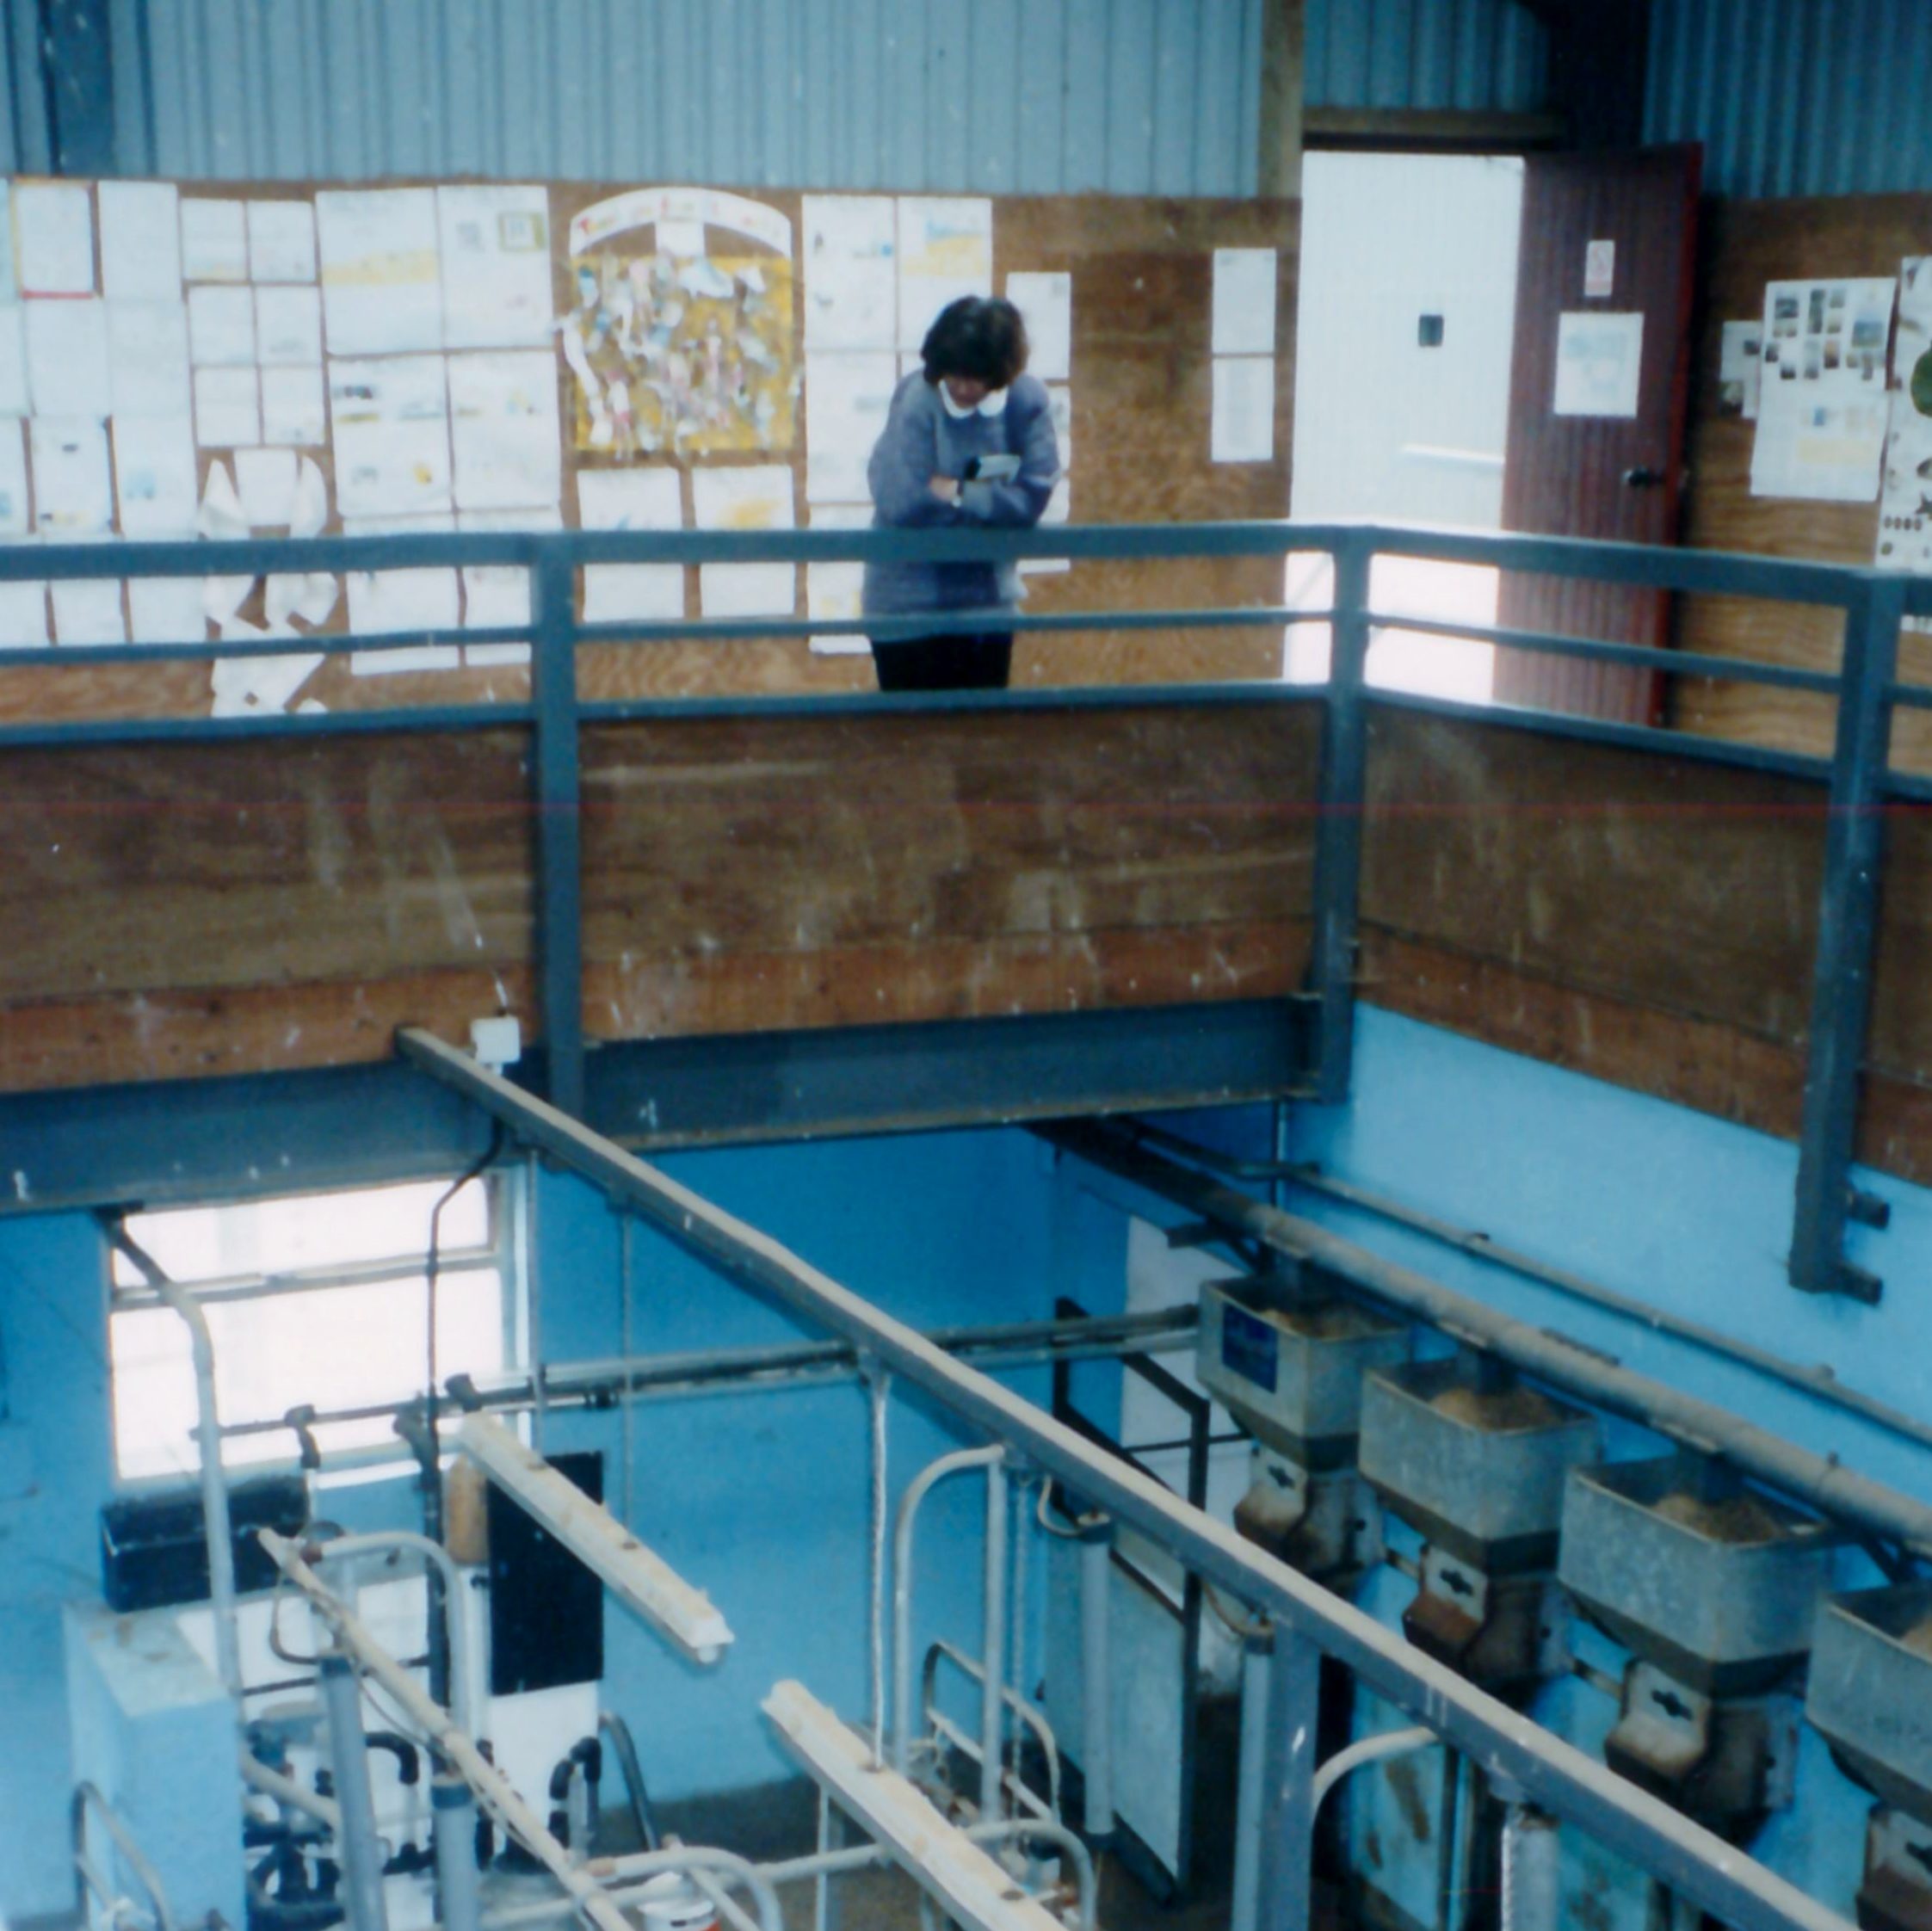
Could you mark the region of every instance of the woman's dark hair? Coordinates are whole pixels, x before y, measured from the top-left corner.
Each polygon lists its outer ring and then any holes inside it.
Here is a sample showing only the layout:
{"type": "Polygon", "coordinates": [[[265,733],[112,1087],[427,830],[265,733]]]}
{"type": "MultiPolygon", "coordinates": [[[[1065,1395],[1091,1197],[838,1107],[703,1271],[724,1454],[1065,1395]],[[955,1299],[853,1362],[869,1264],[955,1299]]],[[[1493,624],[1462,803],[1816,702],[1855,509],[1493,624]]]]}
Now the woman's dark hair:
{"type": "Polygon", "coordinates": [[[1024,324],[1018,309],[1003,299],[965,296],[944,307],[926,335],[922,348],[925,381],[935,385],[946,376],[956,376],[983,381],[994,390],[1005,389],[1026,367],[1029,350],[1024,324]]]}

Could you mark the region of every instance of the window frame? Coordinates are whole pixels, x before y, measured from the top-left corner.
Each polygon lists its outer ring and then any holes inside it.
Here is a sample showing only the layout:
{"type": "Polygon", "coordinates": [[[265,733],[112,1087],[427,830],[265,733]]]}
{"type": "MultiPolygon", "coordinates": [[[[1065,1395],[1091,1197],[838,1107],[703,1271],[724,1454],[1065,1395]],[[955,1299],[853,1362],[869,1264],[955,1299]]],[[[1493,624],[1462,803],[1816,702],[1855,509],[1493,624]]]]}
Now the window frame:
{"type": "MultiPolygon", "coordinates": [[[[342,1187],[170,1201],[154,1212],[268,1206],[284,1200],[353,1197],[394,1187],[474,1181],[485,1188],[487,1235],[484,1243],[439,1249],[437,1275],[493,1269],[497,1278],[503,1359],[508,1370],[524,1360],[530,1336],[528,1168],[508,1161],[475,1174],[411,1175],[342,1187]]],[[[201,1478],[197,1447],[193,1466],[165,1471],[125,1473],[117,1413],[117,1375],[113,1324],[117,1314],[165,1308],[168,1303],[148,1282],[118,1282],[114,1232],[145,1210],[135,1206],[102,1218],[102,1336],[110,1491],[118,1496],[156,1494],[193,1487],[201,1478]]],[[[417,1255],[291,1269],[221,1275],[179,1282],[199,1305],[211,1306],[424,1279],[428,1272],[428,1244],[417,1255]]],[[[314,1478],[319,1488],[403,1476],[415,1468],[414,1453],[399,1436],[391,1441],[323,1451],[325,1461],[314,1478]]],[[[223,1468],[230,1483],[299,1471],[299,1447],[280,1418],[250,1425],[258,1434],[288,1435],[287,1453],[237,1462],[228,1447],[236,1437],[224,1436],[223,1468]]],[[[324,1411],[318,1424],[400,1411],[400,1400],[324,1411]]]]}

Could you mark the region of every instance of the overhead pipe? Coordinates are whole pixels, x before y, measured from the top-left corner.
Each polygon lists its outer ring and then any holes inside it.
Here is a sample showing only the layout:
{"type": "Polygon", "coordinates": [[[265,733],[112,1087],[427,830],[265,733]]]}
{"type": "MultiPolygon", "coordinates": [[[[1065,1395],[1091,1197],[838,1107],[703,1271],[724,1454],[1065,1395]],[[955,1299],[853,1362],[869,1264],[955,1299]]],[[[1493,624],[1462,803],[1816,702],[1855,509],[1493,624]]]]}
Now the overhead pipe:
{"type": "Polygon", "coordinates": [[[1344,1287],[1436,1329],[1609,1412],[1626,1417],[1701,1453],[1723,1458],[1746,1474],[1831,1516],[1900,1543],[1914,1555],[1932,1559],[1932,1508],[1829,1458],[1814,1453],[1716,1405],[1634,1372],[1575,1342],[1507,1315],[1329,1231],[1139,1145],[1130,1131],[1083,1120],[1035,1128],[1049,1143],[1203,1219],[1297,1261],[1314,1263],[1344,1287]]]}

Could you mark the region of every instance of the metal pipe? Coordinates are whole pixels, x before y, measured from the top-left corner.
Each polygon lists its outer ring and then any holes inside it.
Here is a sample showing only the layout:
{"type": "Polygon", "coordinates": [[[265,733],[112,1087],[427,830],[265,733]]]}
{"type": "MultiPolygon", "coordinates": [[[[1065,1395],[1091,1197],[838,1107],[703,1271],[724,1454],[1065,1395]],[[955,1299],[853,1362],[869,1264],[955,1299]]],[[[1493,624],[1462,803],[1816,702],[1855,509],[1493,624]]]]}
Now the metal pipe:
{"type": "Polygon", "coordinates": [[[181,1317],[188,1330],[196,1396],[196,1433],[218,1674],[231,1698],[239,1701],[243,1688],[236,1621],[236,1584],[228,1491],[221,1453],[221,1431],[213,1336],[203,1308],[133,1239],[118,1217],[104,1217],[102,1222],[111,1243],[133,1262],[157,1296],[181,1317]]]}
{"type": "Polygon", "coordinates": [[[104,1905],[113,1906],[119,1893],[87,1856],[87,1823],[90,1812],[100,1819],[123,1864],[148,1897],[157,1931],[176,1931],[176,1923],[161,1879],[120,1818],[93,1783],[83,1780],[77,1785],[70,1805],[72,1860],[77,1879],[77,1903],[79,1921],[83,1928],[90,1922],[87,1896],[90,1889],[104,1905]]]}
{"type": "MultiPolygon", "coordinates": [[[[451,1664],[450,1711],[459,1726],[473,1734],[470,1701],[472,1681],[471,1626],[465,1606],[467,1588],[460,1566],[442,1544],[417,1532],[397,1530],[335,1537],[312,1545],[316,1563],[351,1559],[356,1556],[398,1551],[417,1554],[438,1568],[443,1581],[441,1609],[447,1631],[451,1664]]],[[[437,1612],[433,1601],[429,1606],[432,1616],[437,1612]]]]}
{"type": "Polygon", "coordinates": [[[1256,1931],[1263,1806],[1266,1730],[1272,1635],[1254,1635],[1244,1642],[1234,1863],[1229,1931],[1256,1931]]]}
{"type": "MultiPolygon", "coordinates": [[[[404,1058],[508,1124],[520,1139],[581,1174],[723,1277],[776,1302],[876,1356],[905,1383],[926,1391],[966,1424],[1015,1448],[1035,1467],[1153,1540],[1191,1570],[1338,1662],[1387,1702],[1429,1724],[1483,1769],[1513,1779],[1528,1797],[1685,1893],[1738,1931],[1847,1931],[1847,1921],[1721,1839],[1418,1650],[1364,1612],[1314,1582],[981,1372],[950,1358],[920,1335],[756,1229],[423,1030],[405,1027],[397,1037],[404,1058]]],[[[1285,1217],[1228,1189],[1205,1188],[1272,1227],[1285,1217]]]]}
{"type": "Polygon", "coordinates": [[[1387,1195],[1322,1172],[1313,1164],[1289,1160],[1247,1160],[1229,1156],[1169,1130],[1137,1119],[1131,1126],[1137,1138],[1232,1179],[1273,1181],[1321,1194],[1426,1237],[1478,1262],[1498,1268],[1714,1355],[1737,1362],[1922,1447],[1932,1447],[1932,1425],[1838,1381],[1827,1367],[1795,1362],[1703,1323],[1651,1305],[1491,1239],[1487,1234],[1395,1200],[1387,1195]]]}
{"type": "Polygon", "coordinates": [[[245,1748],[238,1754],[241,1776],[251,1786],[290,1808],[299,1811],[322,1823],[332,1834],[339,1835],[343,1827],[340,1806],[334,1798],[306,1788],[296,1780],[258,1761],[245,1748]]]}
{"type": "Polygon", "coordinates": [[[433,1829],[440,1917],[445,1931],[478,1931],[480,1909],[478,1875],[476,1852],[476,1809],[474,1794],[460,1777],[445,1774],[434,1780],[431,1793],[433,1829]]]}
{"type": "MultiPolygon", "coordinates": [[[[928,1719],[935,1739],[955,1749],[963,1760],[977,1768],[982,1768],[981,1743],[942,1712],[929,1710],[928,1719]]],[[[1051,1802],[1041,1798],[1010,1774],[1004,1776],[1003,1789],[1012,1797],[1015,1805],[1015,1816],[1022,1812],[1045,1821],[1053,1821],[1056,1813],[1051,1802]]]]}
{"type": "Polygon", "coordinates": [[[383,1878],[384,1854],[376,1831],[361,1707],[361,1684],[349,1656],[333,1650],[319,1657],[318,1669],[341,1827],[335,1843],[343,1876],[344,1903],[349,1931],[388,1931],[383,1878]]]}
{"type": "Polygon", "coordinates": [[[1353,1243],[1135,1144],[1131,1134],[1102,1123],[1082,1122],[1038,1129],[1052,1144],[1191,1212],[1295,1259],[1314,1263],[1343,1286],[1456,1337],[1539,1379],[1707,1454],[1720,1456],[1768,1486],[1932,1558],[1932,1507],[1848,1468],[1836,1459],[1816,1455],[1727,1410],[1634,1372],[1552,1333],[1500,1312],[1353,1243]]]}
{"type": "MultiPolygon", "coordinates": [[[[516,1931],[516,1928],[538,1924],[581,1909],[600,1924],[611,1923],[631,1930],[625,1920],[615,1915],[615,1906],[641,1902],[648,1891],[645,1881],[670,1872],[698,1879],[698,1873],[714,1874],[744,1889],[752,1899],[757,1916],[755,1931],[786,1931],[774,1881],[766,1870],[731,1851],[713,1847],[672,1845],[657,1851],[597,1859],[573,1871],[573,1877],[588,1889],[588,1903],[582,1894],[497,1909],[484,1916],[481,1931],[516,1931]],[[623,1886],[606,1890],[602,1885],[623,1886]]],[[[736,1906],[728,1906],[729,1914],[742,1918],[736,1906]]]]}
{"type": "MultiPolygon", "coordinates": [[[[1047,1769],[1049,1792],[1046,1812],[1057,1820],[1060,1816],[1061,1773],[1058,1740],[1044,1712],[1011,1686],[1005,1687],[1003,1696],[1008,1707],[1039,1739],[1047,1769]]],[[[983,1667],[953,1644],[940,1638],[929,1646],[923,1663],[922,1711],[925,1721],[940,1724],[946,1719],[933,1707],[938,1662],[944,1657],[970,1678],[985,1684],[983,1667]]],[[[1008,1780],[1015,1791],[1028,1795],[1015,1763],[1008,1780]]],[[[976,1748],[968,1743],[969,1755],[976,1748]]]]}
{"type": "Polygon", "coordinates": [[[873,1765],[884,1763],[886,1718],[886,1606],[887,1552],[889,1375],[872,1365],[863,1375],[868,1400],[870,1484],[868,1533],[868,1645],[869,1730],[873,1765]]]}
{"type": "Polygon", "coordinates": [[[1500,1931],[1554,1931],[1559,1922],[1559,1838],[1556,1820],[1525,1804],[1510,1805],[1502,1830],[1500,1931]]]}
{"type": "Polygon", "coordinates": [[[1367,1736],[1337,1751],[1318,1768],[1312,1780],[1312,1810],[1318,1813],[1327,1796],[1337,1784],[1357,1769],[1373,1762],[1441,1743],[1434,1731],[1422,1725],[1367,1736]]]}
{"type": "Polygon", "coordinates": [[[1112,1786],[1112,1677],[1110,1655],[1111,1588],[1113,1529],[1109,1521],[1083,1529],[1079,1553],[1083,1715],[1083,1825],[1089,1837],[1110,1837],[1115,1825],[1112,1786]]]}
{"type": "Polygon", "coordinates": [[[293,1541],[263,1528],[257,1538],[277,1567],[304,1592],[346,1650],[352,1651],[407,1717],[478,1794],[480,1803],[550,1872],[598,1931],[631,1931],[625,1920],[569,1858],[500,1770],[482,1755],[476,1744],[426,1693],[320,1580],[293,1541]]]}
{"type": "Polygon", "coordinates": [[[916,1475],[901,1496],[895,1521],[892,1566],[893,1632],[892,1764],[901,1776],[909,1775],[913,1724],[913,1663],[910,1636],[913,1538],[918,1511],[929,1490],[939,1482],[950,1475],[1000,1461],[1004,1448],[996,1446],[954,1451],[928,1465],[916,1475]]]}
{"type": "Polygon", "coordinates": [[[986,1464],[985,1556],[980,1802],[982,1821],[997,1822],[1003,1813],[1003,1656],[1005,1591],[1007,1577],[1008,1483],[1003,1457],[986,1464]]]}

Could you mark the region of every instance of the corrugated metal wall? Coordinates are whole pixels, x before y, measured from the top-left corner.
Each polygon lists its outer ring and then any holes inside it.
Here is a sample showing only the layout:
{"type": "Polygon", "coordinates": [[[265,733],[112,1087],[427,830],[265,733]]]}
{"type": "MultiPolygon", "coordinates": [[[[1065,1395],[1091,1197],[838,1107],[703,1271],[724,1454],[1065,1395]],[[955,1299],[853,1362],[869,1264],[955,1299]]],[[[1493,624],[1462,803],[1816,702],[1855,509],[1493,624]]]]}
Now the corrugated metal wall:
{"type": "Polygon", "coordinates": [[[122,170],[180,177],[364,178],[392,175],[698,180],[727,184],[1040,192],[1091,190],[1228,195],[1253,191],[1262,0],[113,0],[122,170]]]}
{"type": "Polygon", "coordinates": [[[1705,177],[1708,190],[1725,196],[1770,197],[1932,189],[1932,4],[1927,0],[1654,0],[1645,131],[1652,141],[1696,139],[1706,144],[1705,177]]]}
{"type": "MultiPolygon", "coordinates": [[[[120,172],[187,178],[365,179],[398,175],[713,181],[720,183],[1003,192],[1252,193],[1255,185],[1262,0],[106,0],[114,67],[114,136],[120,172]]],[[[1308,100],[1324,107],[1531,108],[1543,100],[1542,31],[1515,0],[1308,0],[1308,100]]],[[[49,165],[36,0],[6,0],[5,87],[0,87],[0,170],[38,172],[49,165]]]]}
{"type": "Polygon", "coordinates": [[[1546,38],[1540,22],[1513,0],[1311,0],[1306,11],[1305,98],[1311,107],[1526,111],[1545,105],[1547,65],[1546,38]]]}

